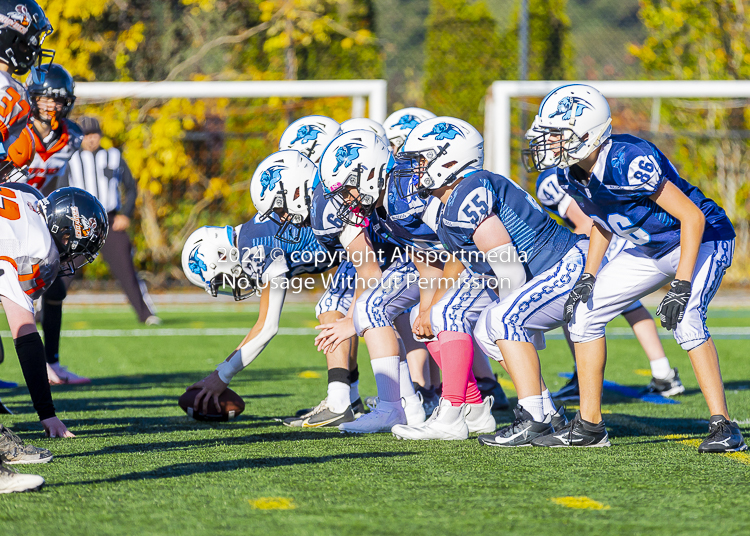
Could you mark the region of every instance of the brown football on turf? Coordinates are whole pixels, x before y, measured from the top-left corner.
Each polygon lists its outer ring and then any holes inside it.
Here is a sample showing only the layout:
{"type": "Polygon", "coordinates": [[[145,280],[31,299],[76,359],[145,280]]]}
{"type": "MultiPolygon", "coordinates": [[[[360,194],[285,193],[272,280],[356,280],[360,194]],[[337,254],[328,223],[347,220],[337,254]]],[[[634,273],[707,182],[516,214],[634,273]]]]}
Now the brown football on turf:
{"type": "Polygon", "coordinates": [[[198,411],[194,411],[193,406],[194,401],[200,390],[199,388],[194,388],[183,393],[178,402],[179,406],[191,417],[197,420],[204,421],[225,421],[233,419],[242,413],[245,408],[245,404],[242,398],[236,393],[230,389],[226,389],[219,397],[220,408],[216,408],[213,400],[209,400],[208,407],[208,413],[204,414],[201,407],[198,411]]]}

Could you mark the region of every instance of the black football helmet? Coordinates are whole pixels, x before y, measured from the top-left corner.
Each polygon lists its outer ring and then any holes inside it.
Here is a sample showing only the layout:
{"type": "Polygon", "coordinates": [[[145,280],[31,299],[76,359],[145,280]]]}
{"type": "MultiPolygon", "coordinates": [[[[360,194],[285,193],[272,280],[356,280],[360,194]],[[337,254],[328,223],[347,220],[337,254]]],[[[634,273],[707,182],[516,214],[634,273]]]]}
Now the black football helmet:
{"type": "Polygon", "coordinates": [[[48,65],[54,57],[54,50],[43,49],[42,45],[46,37],[52,33],[53,29],[41,7],[33,0],[0,0],[0,60],[8,64],[12,73],[16,75],[24,75],[32,70],[32,74],[40,80],[44,77],[45,68],[41,68],[43,61],[48,65]]]}
{"type": "Polygon", "coordinates": [[[38,120],[50,124],[53,118],[43,119],[40,114],[37,99],[40,97],[48,97],[63,105],[62,110],[53,117],[59,121],[68,116],[73,107],[76,98],[74,94],[75,88],[75,83],[72,76],[61,65],[53,63],[44,71],[43,81],[38,80],[39,77],[29,76],[26,83],[28,94],[29,92],[31,109],[33,116],[38,120]]]}
{"type": "Polygon", "coordinates": [[[71,275],[75,273],[75,269],[93,261],[104,243],[108,233],[109,225],[106,211],[99,201],[92,195],[84,190],[73,187],[65,187],[54,191],[48,196],[39,202],[46,220],[48,228],[58,248],[61,268],[59,275],[71,275]],[[79,258],[74,265],[73,261],[79,257],[86,259],[82,264],[79,258]]]}

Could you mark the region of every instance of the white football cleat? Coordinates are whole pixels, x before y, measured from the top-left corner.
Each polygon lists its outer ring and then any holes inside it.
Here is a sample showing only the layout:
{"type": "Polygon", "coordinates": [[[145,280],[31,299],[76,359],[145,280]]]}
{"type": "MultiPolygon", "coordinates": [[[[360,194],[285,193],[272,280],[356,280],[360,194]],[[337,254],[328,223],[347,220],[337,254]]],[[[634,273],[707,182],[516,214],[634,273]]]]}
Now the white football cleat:
{"type": "Polygon", "coordinates": [[[51,365],[47,363],[47,370],[49,382],[52,385],[68,384],[72,385],[89,384],[91,383],[91,379],[74,374],[58,362],[51,365]]]}
{"type": "Polygon", "coordinates": [[[43,485],[45,481],[41,476],[35,475],[16,473],[0,463],[0,494],[19,492],[34,491],[40,489],[43,485]]]}
{"type": "Polygon", "coordinates": [[[486,434],[494,432],[496,428],[496,422],[491,410],[494,402],[494,397],[490,395],[480,404],[466,404],[467,409],[465,418],[469,433],[479,433],[486,434]]]}
{"type": "Polygon", "coordinates": [[[342,433],[371,433],[390,432],[393,426],[401,424],[406,424],[407,420],[406,415],[400,401],[394,402],[388,402],[380,400],[376,408],[370,412],[360,417],[354,421],[340,424],[338,428],[342,433]]]}
{"type": "Polygon", "coordinates": [[[399,425],[392,428],[393,435],[398,439],[419,440],[466,440],[469,436],[469,430],[465,418],[466,404],[455,407],[448,400],[441,398],[440,403],[433,413],[429,420],[422,424],[415,426],[409,426],[399,425]]]}
{"type": "Polygon", "coordinates": [[[417,393],[410,397],[401,399],[402,404],[406,417],[406,424],[410,426],[418,425],[424,423],[426,419],[426,412],[423,403],[424,401],[421,393],[417,393]]]}

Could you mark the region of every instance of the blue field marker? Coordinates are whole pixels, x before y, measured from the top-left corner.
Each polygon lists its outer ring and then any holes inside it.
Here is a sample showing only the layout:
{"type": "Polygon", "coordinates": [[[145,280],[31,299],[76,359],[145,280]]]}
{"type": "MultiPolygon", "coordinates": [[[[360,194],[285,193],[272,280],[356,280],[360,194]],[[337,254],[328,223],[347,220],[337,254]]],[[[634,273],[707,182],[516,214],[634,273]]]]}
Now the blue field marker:
{"type": "Polygon", "coordinates": [[[1,380],[0,381],[0,388],[9,388],[7,389],[19,387],[18,386],[18,384],[14,382],[8,382],[1,380]]]}
{"type": "MultiPolygon", "coordinates": [[[[646,402],[656,404],[680,404],[679,401],[656,394],[645,394],[636,389],[624,386],[610,381],[604,380],[603,387],[608,390],[627,397],[637,399],[646,402]]],[[[568,379],[572,378],[573,374],[564,372],[559,374],[559,376],[568,379]]]]}

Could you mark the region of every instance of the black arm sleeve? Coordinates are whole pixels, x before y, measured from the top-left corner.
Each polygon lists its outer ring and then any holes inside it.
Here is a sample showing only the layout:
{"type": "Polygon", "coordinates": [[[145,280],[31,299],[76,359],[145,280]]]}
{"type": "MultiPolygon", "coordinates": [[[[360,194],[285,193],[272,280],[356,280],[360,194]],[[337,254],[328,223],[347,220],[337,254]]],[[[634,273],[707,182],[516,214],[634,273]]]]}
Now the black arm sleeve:
{"type": "Polygon", "coordinates": [[[13,340],[25,380],[30,393],[33,405],[41,421],[56,416],[47,374],[44,347],[38,331],[13,340]]]}
{"type": "Polygon", "coordinates": [[[137,195],[137,186],[135,181],[129,168],[121,156],[119,170],[119,177],[124,190],[125,198],[121,206],[120,213],[132,219],[135,208],[135,204],[137,195]]]}

